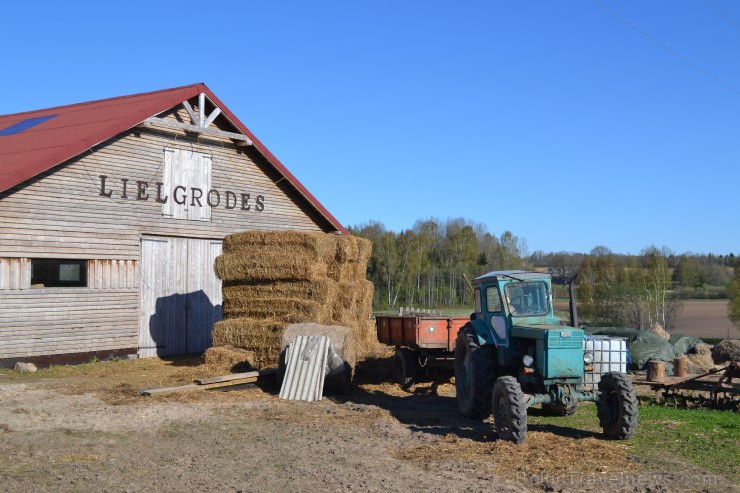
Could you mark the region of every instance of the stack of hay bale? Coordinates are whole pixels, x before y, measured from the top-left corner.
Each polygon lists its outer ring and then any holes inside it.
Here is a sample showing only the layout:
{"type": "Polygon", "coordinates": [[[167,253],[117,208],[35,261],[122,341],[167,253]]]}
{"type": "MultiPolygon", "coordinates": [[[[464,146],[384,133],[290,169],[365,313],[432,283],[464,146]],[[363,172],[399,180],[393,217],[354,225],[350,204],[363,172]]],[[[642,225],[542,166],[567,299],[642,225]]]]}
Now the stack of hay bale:
{"type": "Polygon", "coordinates": [[[372,341],[375,337],[374,324],[371,319],[373,286],[366,278],[366,270],[372,246],[370,241],[352,236],[290,231],[253,231],[226,236],[223,246],[223,254],[216,259],[215,267],[217,275],[223,280],[223,320],[213,325],[212,340],[214,346],[230,345],[252,351],[257,368],[278,364],[283,332],[287,325],[294,323],[313,323],[345,326],[354,330],[360,343],[372,341]]]}

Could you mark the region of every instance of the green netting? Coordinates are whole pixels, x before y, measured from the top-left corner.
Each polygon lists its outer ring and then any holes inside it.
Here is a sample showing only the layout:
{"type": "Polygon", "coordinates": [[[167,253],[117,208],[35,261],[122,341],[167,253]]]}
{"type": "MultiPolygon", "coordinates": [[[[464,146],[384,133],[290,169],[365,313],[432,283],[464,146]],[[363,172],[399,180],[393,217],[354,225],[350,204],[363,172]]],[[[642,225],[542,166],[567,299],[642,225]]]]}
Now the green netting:
{"type": "Polygon", "coordinates": [[[695,337],[677,334],[672,334],[668,342],[674,347],[675,352],[677,356],[687,354],[698,344],[702,342],[700,339],[695,337]]]}
{"type": "Polygon", "coordinates": [[[659,336],[649,331],[629,328],[593,328],[593,335],[603,335],[619,337],[623,337],[627,339],[627,348],[629,355],[630,369],[635,370],[644,370],[649,359],[656,359],[666,362],[666,371],[668,375],[672,374],[673,364],[673,360],[676,355],[676,351],[674,347],[671,343],[664,340],[659,336]]]}

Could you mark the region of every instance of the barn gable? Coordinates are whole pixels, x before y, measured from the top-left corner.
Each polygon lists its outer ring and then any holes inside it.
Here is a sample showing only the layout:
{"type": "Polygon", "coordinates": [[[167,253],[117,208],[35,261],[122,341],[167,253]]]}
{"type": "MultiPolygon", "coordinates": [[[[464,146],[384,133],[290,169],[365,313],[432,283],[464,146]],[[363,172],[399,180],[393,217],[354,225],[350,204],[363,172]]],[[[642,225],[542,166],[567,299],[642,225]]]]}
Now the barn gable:
{"type": "Polygon", "coordinates": [[[210,325],[220,318],[220,283],[211,269],[223,236],[237,231],[287,229],[346,233],[344,229],[203,84],[181,88],[0,118],[0,245],[0,363],[23,359],[48,359],[56,355],[77,355],[119,352],[149,356],[201,352],[209,345],[210,325]]]}

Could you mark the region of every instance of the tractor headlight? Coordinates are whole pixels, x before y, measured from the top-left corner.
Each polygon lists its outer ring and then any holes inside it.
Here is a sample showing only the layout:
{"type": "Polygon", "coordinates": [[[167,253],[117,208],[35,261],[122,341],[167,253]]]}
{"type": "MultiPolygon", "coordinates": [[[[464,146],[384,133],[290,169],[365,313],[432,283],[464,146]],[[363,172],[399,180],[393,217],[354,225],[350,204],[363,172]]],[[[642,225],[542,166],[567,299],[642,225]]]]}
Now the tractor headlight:
{"type": "Polygon", "coordinates": [[[525,367],[531,367],[534,362],[534,361],[533,357],[529,355],[525,355],[522,359],[522,363],[523,363],[525,367]]]}
{"type": "Polygon", "coordinates": [[[593,353],[589,352],[585,352],[583,358],[584,363],[589,364],[593,363],[594,359],[594,357],[593,353]]]}

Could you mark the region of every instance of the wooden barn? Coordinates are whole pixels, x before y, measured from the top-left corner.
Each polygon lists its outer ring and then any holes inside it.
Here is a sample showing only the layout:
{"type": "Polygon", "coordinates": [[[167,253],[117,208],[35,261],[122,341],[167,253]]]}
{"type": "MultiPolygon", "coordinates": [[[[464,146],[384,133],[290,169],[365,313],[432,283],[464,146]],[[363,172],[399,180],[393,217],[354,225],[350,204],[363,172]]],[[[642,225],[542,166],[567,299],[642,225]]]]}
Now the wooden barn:
{"type": "Polygon", "coordinates": [[[203,352],[210,344],[211,325],[221,317],[221,285],[212,267],[225,235],[238,231],[286,229],[346,234],[346,230],[254,136],[203,83],[183,87],[16,114],[0,116],[0,366],[9,366],[18,361],[32,361],[43,364],[117,355],[166,356],[203,352]]]}

